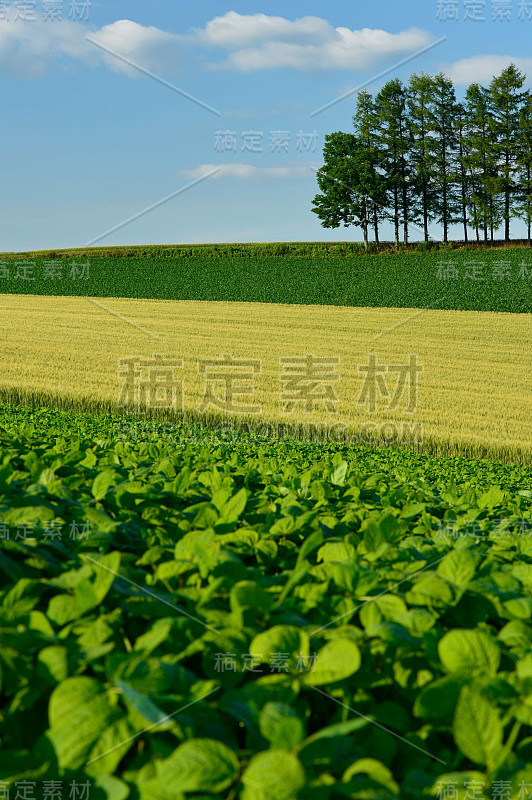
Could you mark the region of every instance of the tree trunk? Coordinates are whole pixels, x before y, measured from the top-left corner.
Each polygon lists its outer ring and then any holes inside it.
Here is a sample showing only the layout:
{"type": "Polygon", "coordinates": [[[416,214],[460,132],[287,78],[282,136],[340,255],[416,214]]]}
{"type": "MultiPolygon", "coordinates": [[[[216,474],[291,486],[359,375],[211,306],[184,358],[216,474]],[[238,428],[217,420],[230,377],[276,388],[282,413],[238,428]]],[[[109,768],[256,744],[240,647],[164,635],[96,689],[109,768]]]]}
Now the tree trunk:
{"type": "Polygon", "coordinates": [[[395,244],[397,250],[399,247],[399,218],[398,195],[398,191],[396,187],[394,190],[394,209],[395,215],[394,213],[395,235],[395,244]]]}
{"type": "Polygon", "coordinates": [[[404,244],[407,245],[408,243],[408,209],[407,190],[405,184],[403,187],[403,211],[404,217],[403,221],[404,239],[404,244]]]}
{"type": "Polygon", "coordinates": [[[442,165],[443,200],[443,219],[444,239],[444,243],[448,244],[448,229],[449,225],[448,214],[448,197],[447,174],[447,139],[445,133],[444,122],[442,125],[442,147],[441,151],[442,165]]]}
{"type": "Polygon", "coordinates": [[[446,178],[444,175],[443,198],[443,217],[444,239],[444,243],[447,244],[448,242],[448,214],[447,193],[446,178]]]}
{"type": "Polygon", "coordinates": [[[460,176],[463,216],[464,238],[465,243],[468,244],[467,206],[467,172],[464,166],[462,141],[463,131],[460,127],[459,138],[460,176]]]}
{"type": "MultiPolygon", "coordinates": [[[[473,199],[473,204],[474,220],[476,239],[477,243],[481,242],[480,241],[480,234],[478,218],[478,214],[476,201],[477,200],[473,199]]],[[[473,198],[475,197],[474,192],[475,190],[473,186],[473,198]]]]}
{"type": "Polygon", "coordinates": [[[505,197],[505,242],[509,244],[510,238],[510,166],[509,159],[510,157],[507,149],[505,159],[505,163],[506,169],[505,174],[506,178],[505,197]]]}
{"type": "Polygon", "coordinates": [[[425,242],[429,242],[428,223],[428,217],[427,194],[427,188],[425,179],[424,175],[423,184],[423,206],[424,228],[424,236],[425,242]]]}
{"type": "Polygon", "coordinates": [[[530,237],[530,229],[532,226],[532,222],[530,204],[530,177],[531,179],[530,170],[530,161],[526,166],[526,186],[528,195],[527,199],[528,203],[528,221],[527,219],[528,225],[528,247],[532,244],[530,237]]]}
{"type": "Polygon", "coordinates": [[[462,206],[463,212],[463,218],[464,238],[466,245],[468,242],[468,236],[467,213],[467,199],[466,182],[465,176],[462,171],[461,180],[462,206]]]}
{"type": "Polygon", "coordinates": [[[422,183],[423,199],[424,236],[425,242],[428,242],[429,238],[428,227],[428,210],[427,191],[426,168],[426,138],[424,120],[425,108],[423,105],[422,112],[422,161],[423,179],[422,183]]]}

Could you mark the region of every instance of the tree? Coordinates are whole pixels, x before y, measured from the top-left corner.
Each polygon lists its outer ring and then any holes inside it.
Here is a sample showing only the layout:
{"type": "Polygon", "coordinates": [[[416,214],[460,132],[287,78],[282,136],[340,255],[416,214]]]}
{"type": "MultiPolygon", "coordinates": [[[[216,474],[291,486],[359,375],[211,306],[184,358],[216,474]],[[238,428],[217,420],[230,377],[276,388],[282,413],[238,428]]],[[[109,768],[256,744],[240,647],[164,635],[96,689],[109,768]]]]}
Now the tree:
{"type": "Polygon", "coordinates": [[[368,231],[375,202],[382,201],[383,197],[373,198],[372,194],[376,185],[377,166],[364,143],[355,134],[336,132],[325,137],[324,156],[324,165],[317,171],[317,181],[322,193],[315,196],[312,210],[321,220],[323,227],[336,228],[342,224],[346,227],[352,224],[362,227],[365,245],[367,249],[369,240],[368,231]]]}
{"type": "Polygon", "coordinates": [[[413,173],[413,184],[419,194],[425,241],[429,241],[429,220],[434,216],[436,200],[434,181],[435,167],[435,155],[434,140],[432,135],[430,106],[433,101],[434,83],[432,78],[424,73],[411,76],[408,89],[408,101],[409,123],[412,144],[411,145],[410,157],[413,173]]]}
{"type": "Polygon", "coordinates": [[[411,167],[410,163],[411,135],[408,123],[406,89],[398,79],[386,83],[376,97],[376,108],[380,134],[378,147],[382,157],[387,178],[387,187],[392,197],[396,247],[399,243],[399,228],[401,220],[403,225],[403,240],[406,245],[408,240],[409,223],[412,219],[411,199],[413,190],[411,179],[411,167]]]}
{"type": "Polygon", "coordinates": [[[368,91],[359,92],[353,118],[354,133],[337,132],[326,136],[323,167],[318,171],[318,183],[322,193],[314,197],[313,208],[325,227],[356,224],[362,228],[366,248],[369,243],[369,230],[373,227],[375,242],[379,241],[379,226],[383,220],[394,220],[395,246],[399,247],[401,228],[403,242],[407,245],[410,225],[422,225],[425,242],[429,240],[429,224],[436,220],[442,225],[444,243],[448,242],[450,227],[458,222],[462,225],[465,243],[469,242],[469,226],[474,229],[477,242],[494,240],[495,232],[504,224],[505,241],[510,242],[511,218],[517,216],[526,223],[529,243],[532,247],[532,93],[523,91],[524,75],[512,64],[490,82],[489,89],[475,83],[468,87],[463,102],[457,102],[454,85],[443,73],[433,76],[422,73],[412,75],[407,88],[399,79],[388,81],[374,98],[368,91]]]}
{"type": "Polygon", "coordinates": [[[527,225],[527,235],[529,247],[532,243],[531,237],[532,219],[532,95],[527,92],[520,113],[518,132],[518,145],[517,166],[519,173],[518,190],[516,211],[520,219],[524,220],[527,225]]]}
{"type": "MultiPolygon", "coordinates": [[[[457,178],[460,189],[460,195],[461,215],[464,233],[464,240],[467,245],[468,242],[468,209],[472,202],[471,182],[469,178],[468,170],[469,144],[467,137],[466,114],[464,105],[458,102],[456,105],[454,125],[458,146],[458,174],[457,178]]],[[[476,229],[477,241],[479,240],[478,230],[478,225],[476,229]]]]}
{"type": "Polygon", "coordinates": [[[471,197],[470,220],[477,232],[477,240],[479,227],[483,229],[485,243],[487,243],[489,230],[493,241],[494,229],[499,226],[502,216],[499,202],[500,184],[498,173],[497,155],[493,141],[489,92],[478,84],[472,84],[466,91],[466,101],[467,157],[466,161],[471,183],[471,197]]]}
{"type": "Polygon", "coordinates": [[[501,171],[501,189],[504,196],[504,208],[503,215],[505,226],[505,241],[510,242],[510,224],[513,198],[516,192],[515,175],[517,167],[516,161],[518,148],[518,134],[521,109],[525,95],[521,90],[524,84],[525,76],[512,64],[499,75],[492,80],[489,89],[491,112],[490,120],[496,154],[501,171]]]}
{"type": "Polygon", "coordinates": [[[430,106],[430,124],[435,136],[434,177],[434,217],[442,224],[444,243],[448,243],[448,235],[449,225],[459,220],[459,203],[457,177],[459,167],[458,160],[458,143],[456,131],[456,118],[457,108],[455,92],[452,82],[440,73],[432,80],[432,100],[430,106]]]}
{"type": "Polygon", "coordinates": [[[373,220],[375,243],[379,243],[379,221],[386,217],[385,207],[387,203],[386,179],[383,173],[383,158],[378,145],[379,123],[375,103],[371,94],[365,90],[358,94],[355,114],[353,118],[355,134],[358,138],[360,146],[364,148],[366,162],[372,167],[371,178],[371,184],[368,188],[371,206],[371,215],[373,220]]]}

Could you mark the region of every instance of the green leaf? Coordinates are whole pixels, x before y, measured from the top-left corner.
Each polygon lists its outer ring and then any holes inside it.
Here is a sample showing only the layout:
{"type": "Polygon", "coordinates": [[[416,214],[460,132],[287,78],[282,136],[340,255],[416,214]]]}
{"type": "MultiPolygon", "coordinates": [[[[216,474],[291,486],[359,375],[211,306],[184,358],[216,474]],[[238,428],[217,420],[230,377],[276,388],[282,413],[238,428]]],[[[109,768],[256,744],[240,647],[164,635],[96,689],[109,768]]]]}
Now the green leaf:
{"type": "Polygon", "coordinates": [[[130,746],[131,729],[128,725],[121,710],[116,706],[111,705],[104,687],[97,680],[82,676],[65,679],[51,694],[49,709],[50,729],[47,735],[55,750],[60,769],[77,769],[85,765],[90,766],[90,772],[112,772],[130,746]],[[87,763],[94,760],[94,765],[87,763]]]}
{"type": "Polygon", "coordinates": [[[439,608],[444,607],[452,603],[454,598],[452,590],[448,582],[436,574],[421,577],[406,594],[406,603],[417,606],[423,606],[439,608]]]}
{"type": "Polygon", "coordinates": [[[169,715],[161,710],[153,703],[149,697],[135,689],[126,682],[121,680],[117,680],[115,685],[122,690],[126,703],[148,723],[153,726],[152,730],[161,731],[171,729],[176,724],[172,719],[168,719],[169,715]]]}
{"type": "Polygon", "coordinates": [[[503,605],[506,610],[513,619],[528,620],[532,617],[532,600],[528,597],[520,597],[518,598],[512,598],[504,602],[503,605]]]}
{"type": "Polygon", "coordinates": [[[116,577],[120,563],[120,555],[117,551],[96,559],[91,558],[90,563],[95,578],[93,582],[87,578],[79,581],[73,579],[81,576],[87,565],[72,575],[74,588],[74,595],[66,594],[59,594],[51,598],[48,608],[48,617],[53,621],[62,626],[71,621],[79,618],[89,610],[96,607],[103,601],[116,577]]]}
{"type": "Polygon", "coordinates": [[[358,760],[349,766],[342,776],[342,782],[348,782],[355,776],[363,775],[367,776],[375,783],[386,788],[394,797],[400,793],[399,786],[393,778],[393,775],[389,768],[376,759],[370,758],[366,758],[358,760]]]}
{"type": "Polygon", "coordinates": [[[241,795],[241,800],[293,800],[304,787],[306,781],[304,768],[296,756],[281,750],[270,750],[253,756],[242,777],[244,789],[241,795]]]}
{"type": "Polygon", "coordinates": [[[55,689],[50,698],[49,709],[49,721],[52,728],[60,726],[80,706],[97,702],[103,698],[107,699],[103,685],[98,680],[83,676],[68,678],[55,689]]]}
{"type": "Polygon", "coordinates": [[[384,621],[396,621],[408,612],[406,605],[402,599],[394,595],[383,595],[382,597],[378,597],[362,606],[360,610],[360,620],[368,634],[372,636],[372,630],[376,625],[378,635],[378,626],[384,621]]]}
{"type": "Polygon", "coordinates": [[[101,510],[88,506],[84,508],[85,515],[91,526],[91,532],[101,531],[105,533],[111,533],[118,527],[119,523],[111,518],[108,514],[101,510]]]}
{"type": "Polygon", "coordinates": [[[415,701],[413,709],[415,716],[440,722],[444,720],[451,719],[462,687],[468,676],[452,675],[432,682],[422,688],[415,701]]]}
{"type": "Polygon", "coordinates": [[[465,549],[458,549],[450,552],[438,565],[437,572],[440,576],[444,578],[450,583],[461,589],[465,588],[475,574],[478,561],[477,557],[470,551],[465,549]]]}
{"type": "Polygon", "coordinates": [[[282,664],[282,671],[293,672],[300,671],[303,664],[308,664],[310,644],[308,635],[297,627],[289,625],[277,625],[254,637],[250,645],[249,652],[258,662],[271,665],[277,658],[279,664],[282,664]]]}
{"type": "Polygon", "coordinates": [[[317,557],[317,562],[339,561],[342,562],[355,558],[356,554],[356,549],[353,544],[342,542],[327,542],[318,550],[317,557]]]}
{"type": "Polygon", "coordinates": [[[238,761],[234,752],[220,741],[209,739],[198,738],[189,740],[178,747],[173,754],[162,762],[158,771],[158,781],[173,787],[179,792],[195,792],[204,791],[216,794],[229,788],[238,777],[238,761]]]}
{"type": "Polygon", "coordinates": [[[492,509],[502,504],[505,499],[505,493],[499,486],[492,486],[490,489],[481,495],[477,502],[479,508],[483,509],[484,508],[492,509]]]}
{"type": "Polygon", "coordinates": [[[447,633],[440,641],[438,645],[438,651],[440,659],[446,671],[451,673],[484,674],[496,675],[500,661],[500,650],[496,642],[487,634],[480,630],[456,629],[447,633]]]}
{"type": "Polygon", "coordinates": [[[287,704],[280,702],[268,702],[262,709],[259,719],[259,725],[261,734],[270,744],[273,749],[284,750],[292,750],[304,739],[305,735],[304,723],[296,712],[287,704]]]}
{"type": "Polygon", "coordinates": [[[68,677],[68,648],[61,646],[51,646],[42,649],[39,653],[37,657],[39,673],[55,683],[59,683],[68,677]]]}
{"type": "Polygon", "coordinates": [[[347,473],[348,465],[346,461],[341,461],[335,468],[332,472],[330,476],[330,480],[332,484],[340,486],[344,486],[346,474],[347,473]]]}
{"type": "MultiPolygon", "coordinates": [[[[130,794],[130,790],[127,784],[117,778],[110,775],[102,774],[96,776],[91,779],[91,783],[97,790],[99,789],[105,793],[106,800],[125,800],[130,794]]],[[[96,797],[98,797],[98,793],[96,793],[96,797]]]]}
{"type": "Polygon", "coordinates": [[[305,539],[299,551],[295,569],[297,570],[310,553],[321,545],[323,541],[323,533],[320,528],[305,538],[305,539]]]}
{"type": "Polygon", "coordinates": [[[232,610],[243,609],[254,609],[258,612],[269,610],[272,606],[275,598],[270,594],[261,586],[253,581],[240,581],[233,586],[230,593],[230,603],[232,610]]]}
{"type": "Polygon", "coordinates": [[[94,498],[99,501],[105,497],[110,487],[116,480],[116,471],[112,469],[105,469],[97,475],[93,482],[91,491],[94,498]]]}
{"type": "Polygon", "coordinates": [[[364,718],[358,717],[358,718],[327,726],[319,730],[315,733],[308,737],[299,745],[298,750],[299,754],[303,757],[305,749],[310,748],[317,742],[324,740],[339,738],[343,740],[353,732],[357,731],[369,725],[371,720],[370,718],[364,718]]]}
{"type": "Polygon", "coordinates": [[[503,726],[497,708],[489,703],[476,688],[464,686],[461,691],[456,708],[453,729],[454,738],[457,745],[465,756],[475,763],[486,766],[490,769],[494,767],[501,752],[503,737],[503,726]]]}
{"type": "Polygon", "coordinates": [[[140,794],[139,796],[139,800],[184,800],[185,795],[180,792],[177,792],[175,788],[162,783],[159,779],[156,778],[151,780],[143,782],[139,787],[140,794]]]}
{"type": "MultiPolygon", "coordinates": [[[[42,526],[47,522],[51,521],[55,516],[54,510],[43,503],[36,501],[35,504],[10,508],[2,513],[2,523],[7,526],[30,525],[38,525],[42,526]]],[[[31,532],[28,536],[33,536],[31,532]]]]}
{"type": "Polygon", "coordinates": [[[358,646],[350,640],[338,638],[328,642],[317,653],[314,666],[308,671],[303,673],[302,681],[305,685],[318,686],[343,680],[351,676],[359,669],[361,662],[361,655],[358,646]]]}
{"type": "Polygon", "coordinates": [[[242,488],[224,504],[220,512],[220,522],[227,523],[231,523],[236,522],[244,510],[248,499],[248,493],[246,489],[242,488]]]}
{"type": "Polygon", "coordinates": [[[97,603],[101,603],[109,591],[119,571],[121,556],[119,552],[115,551],[97,559],[97,564],[93,561],[89,562],[92,566],[96,576],[93,585],[97,603]]]}
{"type": "Polygon", "coordinates": [[[48,606],[47,613],[48,618],[61,627],[71,621],[77,619],[83,615],[84,610],[78,601],[78,598],[71,595],[63,594],[52,596],[48,606]]]}
{"type": "Polygon", "coordinates": [[[123,757],[134,744],[136,730],[131,726],[126,717],[116,707],[113,714],[106,717],[107,723],[99,735],[88,756],[85,768],[86,772],[92,775],[107,774],[114,773],[123,757]]]}
{"type": "MultiPolygon", "coordinates": [[[[177,562],[181,562],[186,569],[194,569],[196,565],[199,569],[202,577],[206,577],[215,566],[218,560],[221,547],[220,543],[217,539],[215,532],[211,529],[189,531],[185,536],[176,543],[174,551],[174,557],[177,562]]],[[[164,562],[159,568],[160,572],[163,573],[164,562]]]]}

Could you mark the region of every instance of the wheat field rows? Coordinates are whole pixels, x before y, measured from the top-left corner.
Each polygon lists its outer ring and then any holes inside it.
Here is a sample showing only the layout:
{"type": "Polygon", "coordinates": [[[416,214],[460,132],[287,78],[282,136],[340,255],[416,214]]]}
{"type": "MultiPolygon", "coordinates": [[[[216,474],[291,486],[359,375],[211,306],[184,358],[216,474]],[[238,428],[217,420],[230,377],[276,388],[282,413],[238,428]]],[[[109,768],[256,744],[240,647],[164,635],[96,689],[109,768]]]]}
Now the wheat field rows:
{"type": "Polygon", "coordinates": [[[304,424],[338,432],[391,439],[407,439],[447,452],[520,458],[529,454],[532,435],[532,325],[529,315],[454,311],[233,303],[3,295],[0,329],[3,344],[0,365],[2,399],[54,398],[62,405],[113,409],[126,405],[135,412],[142,397],[163,415],[212,416],[232,422],[304,424]],[[150,376],[163,381],[161,390],[149,397],[150,376]],[[137,365],[159,364],[159,372],[146,372],[137,365]],[[168,384],[161,363],[175,367],[168,384]]]}

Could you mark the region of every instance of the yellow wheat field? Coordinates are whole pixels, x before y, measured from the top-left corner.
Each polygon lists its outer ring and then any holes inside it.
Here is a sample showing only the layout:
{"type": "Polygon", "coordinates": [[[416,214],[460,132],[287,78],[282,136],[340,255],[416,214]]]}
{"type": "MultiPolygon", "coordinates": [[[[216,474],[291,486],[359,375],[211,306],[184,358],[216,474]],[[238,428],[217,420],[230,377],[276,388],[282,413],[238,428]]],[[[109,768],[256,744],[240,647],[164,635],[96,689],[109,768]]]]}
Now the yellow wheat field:
{"type": "MultiPolygon", "coordinates": [[[[378,432],[391,439],[393,431],[410,432],[444,451],[476,454],[519,454],[528,459],[532,453],[532,316],[523,314],[320,306],[293,306],[269,304],[2,295],[0,381],[3,397],[56,397],[88,408],[109,407],[132,398],[133,383],[118,371],[121,359],[146,360],[158,355],[179,361],[174,373],[174,408],[179,408],[181,391],[186,415],[210,413],[234,420],[317,423],[335,430],[378,432]],[[415,383],[405,366],[410,363],[424,370],[417,373],[417,403],[414,409],[415,383]],[[218,369],[216,360],[228,353],[234,364],[218,369]],[[392,409],[390,402],[402,378],[404,391],[392,409]],[[328,365],[314,360],[295,361],[308,355],[328,359],[328,365]],[[251,367],[234,362],[255,360],[251,367]],[[318,370],[311,381],[309,369],[318,370]],[[234,382],[240,375],[247,383],[234,382]],[[374,370],[367,371],[373,357],[374,370]],[[247,387],[248,395],[237,393],[247,387]]],[[[134,390],[148,396],[149,373],[138,371],[134,390]]],[[[169,404],[172,392],[161,389],[151,403],[169,404]]]]}

